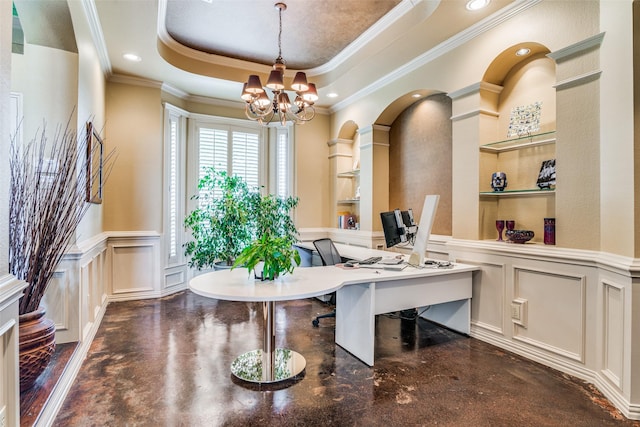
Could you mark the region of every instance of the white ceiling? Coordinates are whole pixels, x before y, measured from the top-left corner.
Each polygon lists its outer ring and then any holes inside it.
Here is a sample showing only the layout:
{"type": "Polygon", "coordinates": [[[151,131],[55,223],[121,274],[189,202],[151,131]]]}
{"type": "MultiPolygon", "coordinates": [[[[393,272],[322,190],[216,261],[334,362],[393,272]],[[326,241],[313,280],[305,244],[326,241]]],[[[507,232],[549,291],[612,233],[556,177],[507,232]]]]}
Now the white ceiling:
{"type": "MultiPolygon", "coordinates": [[[[162,83],[176,94],[238,102],[242,84],[250,73],[267,77],[271,62],[277,57],[278,15],[273,0],[82,0],[93,24],[104,73],[111,79],[127,78],[149,80],[162,83]],[[121,56],[129,51],[143,57],[141,62],[129,62],[121,56]]],[[[486,9],[472,12],[465,9],[465,0],[290,0],[283,14],[282,55],[291,70],[301,69],[307,72],[309,80],[317,84],[320,97],[317,105],[329,108],[389,75],[400,67],[465,31],[481,24],[503,8],[524,0],[493,0],[486,9]],[[339,93],[338,98],[327,98],[329,92],[339,93]]],[[[65,0],[15,0],[27,41],[45,28],[40,19],[36,26],[33,12],[26,10],[40,7],[44,15],[54,16],[52,4],[56,4],[69,15],[65,0]]]]}

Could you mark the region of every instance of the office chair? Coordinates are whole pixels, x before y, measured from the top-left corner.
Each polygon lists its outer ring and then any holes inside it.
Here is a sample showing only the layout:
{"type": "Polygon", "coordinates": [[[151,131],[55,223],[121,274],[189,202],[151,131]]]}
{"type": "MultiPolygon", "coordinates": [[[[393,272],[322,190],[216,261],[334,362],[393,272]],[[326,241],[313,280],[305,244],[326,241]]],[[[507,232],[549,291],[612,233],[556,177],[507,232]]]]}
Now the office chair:
{"type": "MultiPolygon", "coordinates": [[[[324,266],[337,264],[343,262],[343,260],[334,244],[330,238],[323,238],[312,241],[321,259],[324,266]]],[[[319,315],[311,321],[314,327],[318,327],[321,318],[336,317],[335,308],[333,312],[319,315]]],[[[329,302],[335,306],[335,292],[332,293],[329,302]]]]}

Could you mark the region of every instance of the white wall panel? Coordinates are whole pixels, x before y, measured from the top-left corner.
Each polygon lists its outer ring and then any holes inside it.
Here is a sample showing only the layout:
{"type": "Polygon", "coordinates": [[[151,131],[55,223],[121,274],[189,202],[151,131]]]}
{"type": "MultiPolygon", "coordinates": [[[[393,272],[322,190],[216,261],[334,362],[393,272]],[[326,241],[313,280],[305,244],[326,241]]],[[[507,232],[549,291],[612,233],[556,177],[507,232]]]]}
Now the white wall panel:
{"type": "Polygon", "coordinates": [[[554,353],[579,361],[584,362],[586,281],[584,276],[565,275],[553,273],[546,271],[514,267],[514,299],[527,300],[528,312],[526,322],[526,327],[514,323],[514,339],[519,340],[554,353]]]}
{"type": "Polygon", "coordinates": [[[140,245],[136,246],[130,245],[114,245],[112,248],[112,278],[113,294],[127,293],[139,291],[153,291],[155,287],[153,281],[154,276],[153,269],[155,265],[153,253],[154,249],[152,245],[140,245]]]}
{"type": "Polygon", "coordinates": [[[124,234],[110,238],[108,246],[108,266],[109,296],[111,300],[157,297],[162,295],[162,284],[160,262],[160,246],[161,240],[160,235],[141,234],[124,234]]]}
{"type": "Polygon", "coordinates": [[[480,263],[459,259],[459,263],[466,263],[479,266],[482,270],[474,274],[473,279],[473,294],[471,302],[471,321],[474,326],[489,330],[503,335],[506,280],[505,282],[505,268],[504,264],[496,263],[480,263]]]}
{"type": "Polygon", "coordinates": [[[164,273],[164,285],[163,289],[170,290],[178,288],[182,289],[187,287],[187,269],[186,265],[174,266],[176,267],[165,268],[164,273]]]}
{"type": "Polygon", "coordinates": [[[46,308],[46,317],[52,320],[56,326],[56,342],[60,343],[75,342],[79,340],[80,331],[79,316],[79,278],[75,268],[74,261],[63,258],[49,284],[40,305],[46,308]]]}
{"type": "Polygon", "coordinates": [[[625,302],[624,287],[613,283],[602,282],[604,310],[602,320],[603,339],[602,346],[603,355],[602,372],[613,384],[622,389],[623,367],[623,353],[621,350],[624,344],[624,335],[625,331],[624,322],[625,312],[624,308],[625,302]]]}

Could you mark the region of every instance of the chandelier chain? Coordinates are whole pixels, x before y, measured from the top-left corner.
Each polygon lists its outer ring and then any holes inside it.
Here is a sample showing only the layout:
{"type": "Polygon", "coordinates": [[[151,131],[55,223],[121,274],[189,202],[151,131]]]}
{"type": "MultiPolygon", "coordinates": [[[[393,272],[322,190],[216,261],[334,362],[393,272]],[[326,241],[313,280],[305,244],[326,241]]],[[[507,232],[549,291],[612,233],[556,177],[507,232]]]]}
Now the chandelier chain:
{"type": "Polygon", "coordinates": [[[278,43],[278,59],[282,60],[282,49],[281,45],[282,29],[282,7],[279,7],[279,24],[278,43]]]}

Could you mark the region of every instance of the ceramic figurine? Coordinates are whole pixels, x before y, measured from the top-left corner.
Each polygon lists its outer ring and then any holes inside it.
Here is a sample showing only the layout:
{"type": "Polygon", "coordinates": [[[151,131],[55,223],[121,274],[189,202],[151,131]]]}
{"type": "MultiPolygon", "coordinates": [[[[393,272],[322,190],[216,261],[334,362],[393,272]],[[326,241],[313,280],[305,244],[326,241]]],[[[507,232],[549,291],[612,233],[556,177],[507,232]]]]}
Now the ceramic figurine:
{"type": "Polygon", "coordinates": [[[507,186],[507,177],[505,173],[503,172],[496,172],[492,174],[491,184],[491,188],[495,191],[504,191],[504,190],[507,186]]]}

